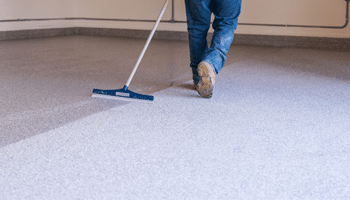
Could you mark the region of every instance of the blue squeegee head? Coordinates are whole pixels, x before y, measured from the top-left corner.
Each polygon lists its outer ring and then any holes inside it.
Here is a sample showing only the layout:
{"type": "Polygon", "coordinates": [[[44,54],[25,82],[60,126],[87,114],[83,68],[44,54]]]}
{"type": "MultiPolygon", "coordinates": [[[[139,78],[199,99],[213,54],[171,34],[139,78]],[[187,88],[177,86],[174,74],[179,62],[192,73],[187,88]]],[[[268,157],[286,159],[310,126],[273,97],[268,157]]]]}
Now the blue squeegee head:
{"type": "Polygon", "coordinates": [[[152,101],[154,100],[154,96],[149,95],[145,95],[137,93],[130,91],[125,85],[123,89],[109,90],[93,89],[93,96],[96,97],[107,98],[111,99],[116,98],[123,100],[141,100],[152,101]]]}

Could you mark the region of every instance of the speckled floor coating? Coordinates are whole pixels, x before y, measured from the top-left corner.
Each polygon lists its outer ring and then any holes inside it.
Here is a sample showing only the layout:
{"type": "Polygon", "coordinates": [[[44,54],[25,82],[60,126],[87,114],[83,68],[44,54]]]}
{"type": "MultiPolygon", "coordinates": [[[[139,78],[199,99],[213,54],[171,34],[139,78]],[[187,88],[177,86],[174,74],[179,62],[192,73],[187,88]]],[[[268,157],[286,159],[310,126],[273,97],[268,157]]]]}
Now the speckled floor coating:
{"type": "MultiPolygon", "coordinates": [[[[2,146],[0,150],[0,196],[4,199],[350,199],[350,175],[350,57],[348,53],[309,50],[238,46],[230,51],[228,63],[218,76],[213,98],[203,99],[194,91],[190,79],[186,79],[186,68],[169,82],[156,79],[164,87],[152,92],[153,83],[142,80],[136,84],[136,90],[153,93],[155,100],[153,104],[113,102],[109,100],[88,100],[90,85],[109,87],[107,82],[91,81],[81,93],[69,93],[65,95],[74,102],[88,102],[77,105],[83,111],[74,109],[80,116],[61,125],[2,146]],[[84,105],[92,106],[91,101],[101,108],[87,112],[83,110],[84,105]]],[[[50,112],[70,116],[71,112],[62,113],[54,109],[50,112]]],[[[156,41],[160,45],[166,45],[168,41],[156,41]]],[[[35,112],[29,111],[30,116],[35,117],[35,112]]],[[[43,100],[44,104],[50,105],[53,103],[43,100]]],[[[66,108],[64,103],[57,108],[66,108]]],[[[84,76],[89,73],[81,69],[84,76]]],[[[138,41],[128,40],[132,44],[138,41]]],[[[156,58],[158,54],[154,54],[151,58],[156,58]]],[[[30,102],[35,109],[35,102],[30,102]]]]}
{"type": "MultiPolygon", "coordinates": [[[[124,86],[132,70],[145,43],[144,39],[134,39],[99,37],[69,36],[71,37],[62,37],[26,40],[0,41],[0,91],[1,95],[0,114],[0,147],[7,145],[61,126],[67,123],[116,106],[124,105],[126,102],[103,101],[90,98],[93,88],[106,89],[118,89],[124,86]]],[[[187,59],[178,59],[184,57],[188,58],[188,48],[186,42],[165,42],[153,40],[130,86],[131,91],[149,94],[164,89],[177,82],[190,79],[191,75],[187,59]]]]}

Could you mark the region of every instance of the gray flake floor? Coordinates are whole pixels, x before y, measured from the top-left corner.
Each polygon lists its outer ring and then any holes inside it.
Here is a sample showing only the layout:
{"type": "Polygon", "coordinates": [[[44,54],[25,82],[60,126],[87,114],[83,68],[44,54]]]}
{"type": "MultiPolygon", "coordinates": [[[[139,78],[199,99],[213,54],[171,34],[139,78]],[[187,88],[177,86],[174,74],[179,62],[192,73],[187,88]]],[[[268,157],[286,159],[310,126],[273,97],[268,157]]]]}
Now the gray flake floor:
{"type": "MultiPolygon", "coordinates": [[[[309,50],[238,46],[231,49],[227,64],[217,77],[217,82],[213,98],[208,100],[199,98],[184,70],[168,80],[156,79],[163,86],[153,93],[155,100],[153,104],[135,103],[113,103],[109,100],[91,100],[100,105],[100,109],[89,111],[75,110],[80,117],[68,120],[62,124],[3,145],[0,149],[0,199],[350,199],[350,58],[349,53],[319,51],[309,50]]],[[[92,105],[82,91],[81,96],[72,94],[70,100],[75,104],[92,105]]],[[[26,113],[35,118],[35,109],[28,109],[26,113]]],[[[135,90],[146,92],[141,83],[135,90]]],[[[168,41],[155,41],[159,45],[166,45],[168,41]]],[[[178,47],[180,52],[185,44],[179,42],[178,47]]],[[[88,97],[91,83],[85,88],[88,97]]],[[[61,99],[60,106],[66,108],[66,104],[61,99]]],[[[6,129],[1,129],[4,138],[6,129]]],[[[139,41],[126,40],[134,44],[139,41]]],[[[146,83],[147,87],[152,87],[152,83],[146,83]]],[[[83,74],[89,74],[82,69],[83,74]]],[[[103,38],[102,40],[116,40],[103,38]]],[[[71,116],[67,110],[66,115],[71,116]]]]}

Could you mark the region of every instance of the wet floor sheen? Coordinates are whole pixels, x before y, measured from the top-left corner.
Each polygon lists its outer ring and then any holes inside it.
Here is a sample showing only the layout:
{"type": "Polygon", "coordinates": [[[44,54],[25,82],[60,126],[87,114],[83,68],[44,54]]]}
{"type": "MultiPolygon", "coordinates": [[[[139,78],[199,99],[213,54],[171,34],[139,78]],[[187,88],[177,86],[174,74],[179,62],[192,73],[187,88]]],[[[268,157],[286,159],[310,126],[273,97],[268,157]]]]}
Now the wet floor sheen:
{"type": "MultiPolygon", "coordinates": [[[[7,41],[0,41],[0,80],[1,102],[0,147],[61,126],[67,123],[107,109],[126,104],[126,102],[91,98],[92,90],[96,88],[103,89],[113,89],[122,88],[126,82],[132,70],[145,43],[144,39],[132,39],[105,37],[70,36],[39,39],[7,41]]],[[[186,42],[161,41],[152,41],[130,86],[130,90],[146,94],[150,94],[168,87],[177,81],[190,80],[191,76],[188,65],[189,61],[188,46],[186,42]]]]}

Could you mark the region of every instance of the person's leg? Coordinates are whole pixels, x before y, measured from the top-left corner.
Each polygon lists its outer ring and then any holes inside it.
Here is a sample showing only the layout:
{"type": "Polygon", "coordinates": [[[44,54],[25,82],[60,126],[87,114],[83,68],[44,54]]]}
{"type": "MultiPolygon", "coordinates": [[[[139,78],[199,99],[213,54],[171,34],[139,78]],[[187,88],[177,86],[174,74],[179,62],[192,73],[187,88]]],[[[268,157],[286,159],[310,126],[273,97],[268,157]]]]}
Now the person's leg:
{"type": "Polygon", "coordinates": [[[207,36],[208,31],[210,27],[211,13],[212,13],[209,8],[210,0],[185,0],[188,31],[189,35],[190,59],[191,62],[190,65],[192,69],[194,82],[197,86],[200,78],[199,78],[197,69],[198,65],[203,59],[204,55],[208,49],[207,36]]]}
{"type": "Polygon", "coordinates": [[[210,48],[206,50],[203,60],[211,64],[217,75],[224,65],[226,61],[227,55],[226,55],[230,47],[234,37],[234,32],[237,28],[238,16],[240,15],[241,7],[241,0],[212,0],[210,4],[210,10],[215,14],[215,19],[213,25],[214,32],[210,48]]]}

